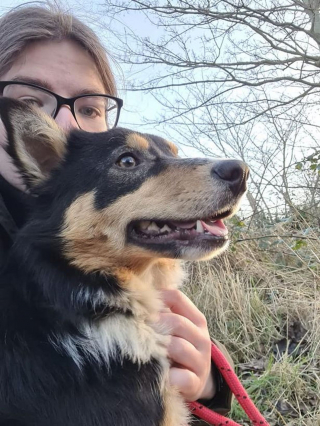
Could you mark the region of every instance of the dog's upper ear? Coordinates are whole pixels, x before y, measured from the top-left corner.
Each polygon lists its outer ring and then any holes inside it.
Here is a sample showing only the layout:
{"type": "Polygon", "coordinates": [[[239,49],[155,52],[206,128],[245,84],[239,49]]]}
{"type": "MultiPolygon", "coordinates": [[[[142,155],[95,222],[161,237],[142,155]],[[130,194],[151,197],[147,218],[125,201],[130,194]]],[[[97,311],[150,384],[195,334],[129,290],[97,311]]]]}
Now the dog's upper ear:
{"type": "Polygon", "coordinates": [[[7,133],[8,142],[7,151],[19,169],[26,184],[29,188],[38,184],[42,181],[47,178],[52,169],[56,167],[65,156],[67,139],[65,132],[59,128],[53,119],[39,109],[20,101],[2,97],[0,100],[0,115],[7,133]]]}

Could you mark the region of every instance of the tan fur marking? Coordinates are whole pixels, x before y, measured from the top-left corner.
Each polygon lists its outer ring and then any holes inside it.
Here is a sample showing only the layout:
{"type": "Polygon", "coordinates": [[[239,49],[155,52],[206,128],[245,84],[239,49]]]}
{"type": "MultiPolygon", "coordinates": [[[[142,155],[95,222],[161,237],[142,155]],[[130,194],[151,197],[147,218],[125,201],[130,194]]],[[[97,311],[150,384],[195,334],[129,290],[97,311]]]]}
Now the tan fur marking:
{"type": "Polygon", "coordinates": [[[169,259],[160,259],[152,265],[152,274],[156,288],[161,289],[168,289],[179,288],[183,282],[185,274],[181,266],[181,262],[179,260],[169,259]]]}
{"type": "Polygon", "coordinates": [[[112,272],[123,284],[124,288],[136,291],[141,289],[141,284],[138,285],[135,276],[143,274],[143,281],[150,282],[152,277],[156,277],[155,281],[157,288],[177,287],[182,277],[179,261],[168,259],[156,259],[160,255],[153,254],[142,248],[125,244],[124,234],[127,222],[122,223],[118,213],[116,217],[110,217],[108,208],[100,211],[94,209],[94,193],[90,192],[79,197],[69,208],[66,212],[64,226],[60,235],[65,243],[64,249],[67,256],[73,264],[86,272],[99,271],[112,272]]]}
{"type": "Polygon", "coordinates": [[[174,155],[175,156],[179,155],[178,154],[178,147],[172,142],[167,140],[164,142],[166,142],[170,149],[170,150],[174,155]]]}
{"type": "Polygon", "coordinates": [[[149,142],[142,136],[136,133],[131,133],[133,134],[129,134],[126,138],[126,145],[130,148],[140,150],[147,150],[149,147],[149,142]]]}
{"type": "Polygon", "coordinates": [[[106,215],[116,221],[116,227],[123,229],[130,222],[134,220],[149,220],[153,218],[160,220],[190,220],[191,218],[204,217],[213,213],[227,198],[232,196],[224,185],[212,181],[211,172],[212,165],[200,165],[191,167],[185,166],[172,166],[160,175],[152,177],[147,180],[134,192],[126,195],[118,199],[111,205],[105,209],[106,215]],[[125,212],[125,214],[120,214],[120,212],[125,212]]]}
{"type": "Polygon", "coordinates": [[[113,211],[109,212],[109,208],[102,210],[96,210],[94,207],[94,192],[90,192],[81,196],[70,205],[65,214],[64,226],[60,235],[65,243],[65,252],[67,256],[73,264],[86,272],[99,271],[109,272],[114,270],[117,264],[116,274],[126,274],[126,278],[122,277],[124,281],[129,280],[131,275],[147,268],[148,264],[152,261],[152,257],[147,250],[134,246],[126,245],[125,237],[127,222],[119,217],[119,212],[115,215],[113,211]]]}
{"type": "Polygon", "coordinates": [[[187,407],[177,389],[167,384],[163,388],[164,410],[164,416],[161,426],[185,426],[189,425],[190,416],[189,411],[187,407]]]}

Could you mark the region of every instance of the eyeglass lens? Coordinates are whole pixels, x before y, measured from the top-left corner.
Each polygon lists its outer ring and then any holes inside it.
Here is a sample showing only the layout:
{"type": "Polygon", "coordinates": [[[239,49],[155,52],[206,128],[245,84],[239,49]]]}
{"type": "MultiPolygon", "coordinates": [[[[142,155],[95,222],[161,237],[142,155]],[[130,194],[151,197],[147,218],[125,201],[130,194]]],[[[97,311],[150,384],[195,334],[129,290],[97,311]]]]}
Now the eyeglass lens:
{"type": "Polygon", "coordinates": [[[100,96],[86,96],[76,99],[74,105],[75,115],[80,128],[89,132],[101,132],[114,127],[117,117],[117,103],[112,99],[100,96]]]}
{"type": "MultiPolygon", "coordinates": [[[[90,132],[101,132],[114,127],[116,123],[118,108],[116,101],[106,97],[93,95],[95,96],[84,96],[75,100],[74,107],[75,116],[79,126],[81,129],[90,132]]],[[[40,108],[49,115],[54,116],[57,109],[57,99],[51,94],[45,91],[28,85],[18,84],[10,84],[4,87],[3,96],[21,100],[27,103],[32,104],[40,108]]]]}
{"type": "Polygon", "coordinates": [[[56,110],[57,106],[57,101],[54,96],[40,89],[37,89],[27,85],[14,84],[14,85],[6,85],[3,91],[3,96],[23,101],[30,104],[37,106],[43,110],[49,115],[53,116],[56,110]]]}

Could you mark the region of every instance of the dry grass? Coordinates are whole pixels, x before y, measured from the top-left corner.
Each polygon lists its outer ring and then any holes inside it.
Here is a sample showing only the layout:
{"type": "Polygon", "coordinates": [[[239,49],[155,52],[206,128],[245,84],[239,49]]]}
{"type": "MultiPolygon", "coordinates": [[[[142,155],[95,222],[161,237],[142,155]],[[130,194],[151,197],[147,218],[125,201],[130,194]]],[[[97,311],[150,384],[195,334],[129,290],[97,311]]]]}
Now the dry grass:
{"type": "MultiPolygon", "coordinates": [[[[291,238],[269,237],[261,238],[263,232],[235,233],[236,239],[245,241],[233,243],[228,253],[210,262],[194,263],[187,265],[191,278],[185,288],[186,292],[207,317],[210,331],[213,336],[225,344],[238,366],[238,373],[259,408],[267,417],[271,425],[312,426],[320,425],[320,263],[320,250],[319,233],[317,229],[309,230],[307,238],[301,238],[302,232],[295,232],[296,236],[291,238]]],[[[241,409],[235,403],[231,417],[242,424],[249,424],[241,409]]],[[[292,230],[279,225],[267,235],[292,235],[292,230]]]]}

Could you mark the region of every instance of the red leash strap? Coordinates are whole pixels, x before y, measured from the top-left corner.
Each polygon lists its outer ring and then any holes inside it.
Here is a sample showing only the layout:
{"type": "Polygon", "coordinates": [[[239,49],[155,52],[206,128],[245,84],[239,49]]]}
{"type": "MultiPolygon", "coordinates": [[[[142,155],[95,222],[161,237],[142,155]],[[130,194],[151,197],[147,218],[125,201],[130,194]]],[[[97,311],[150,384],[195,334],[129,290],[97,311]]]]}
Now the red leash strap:
{"type": "MultiPolygon", "coordinates": [[[[212,359],[224,378],[230,389],[254,426],[261,425],[266,426],[270,426],[253,403],[230,365],[220,350],[212,342],[211,353],[212,359]]],[[[237,423],[205,407],[197,402],[190,402],[189,406],[191,413],[206,421],[213,426],[242,426],[237,423]]]]}

